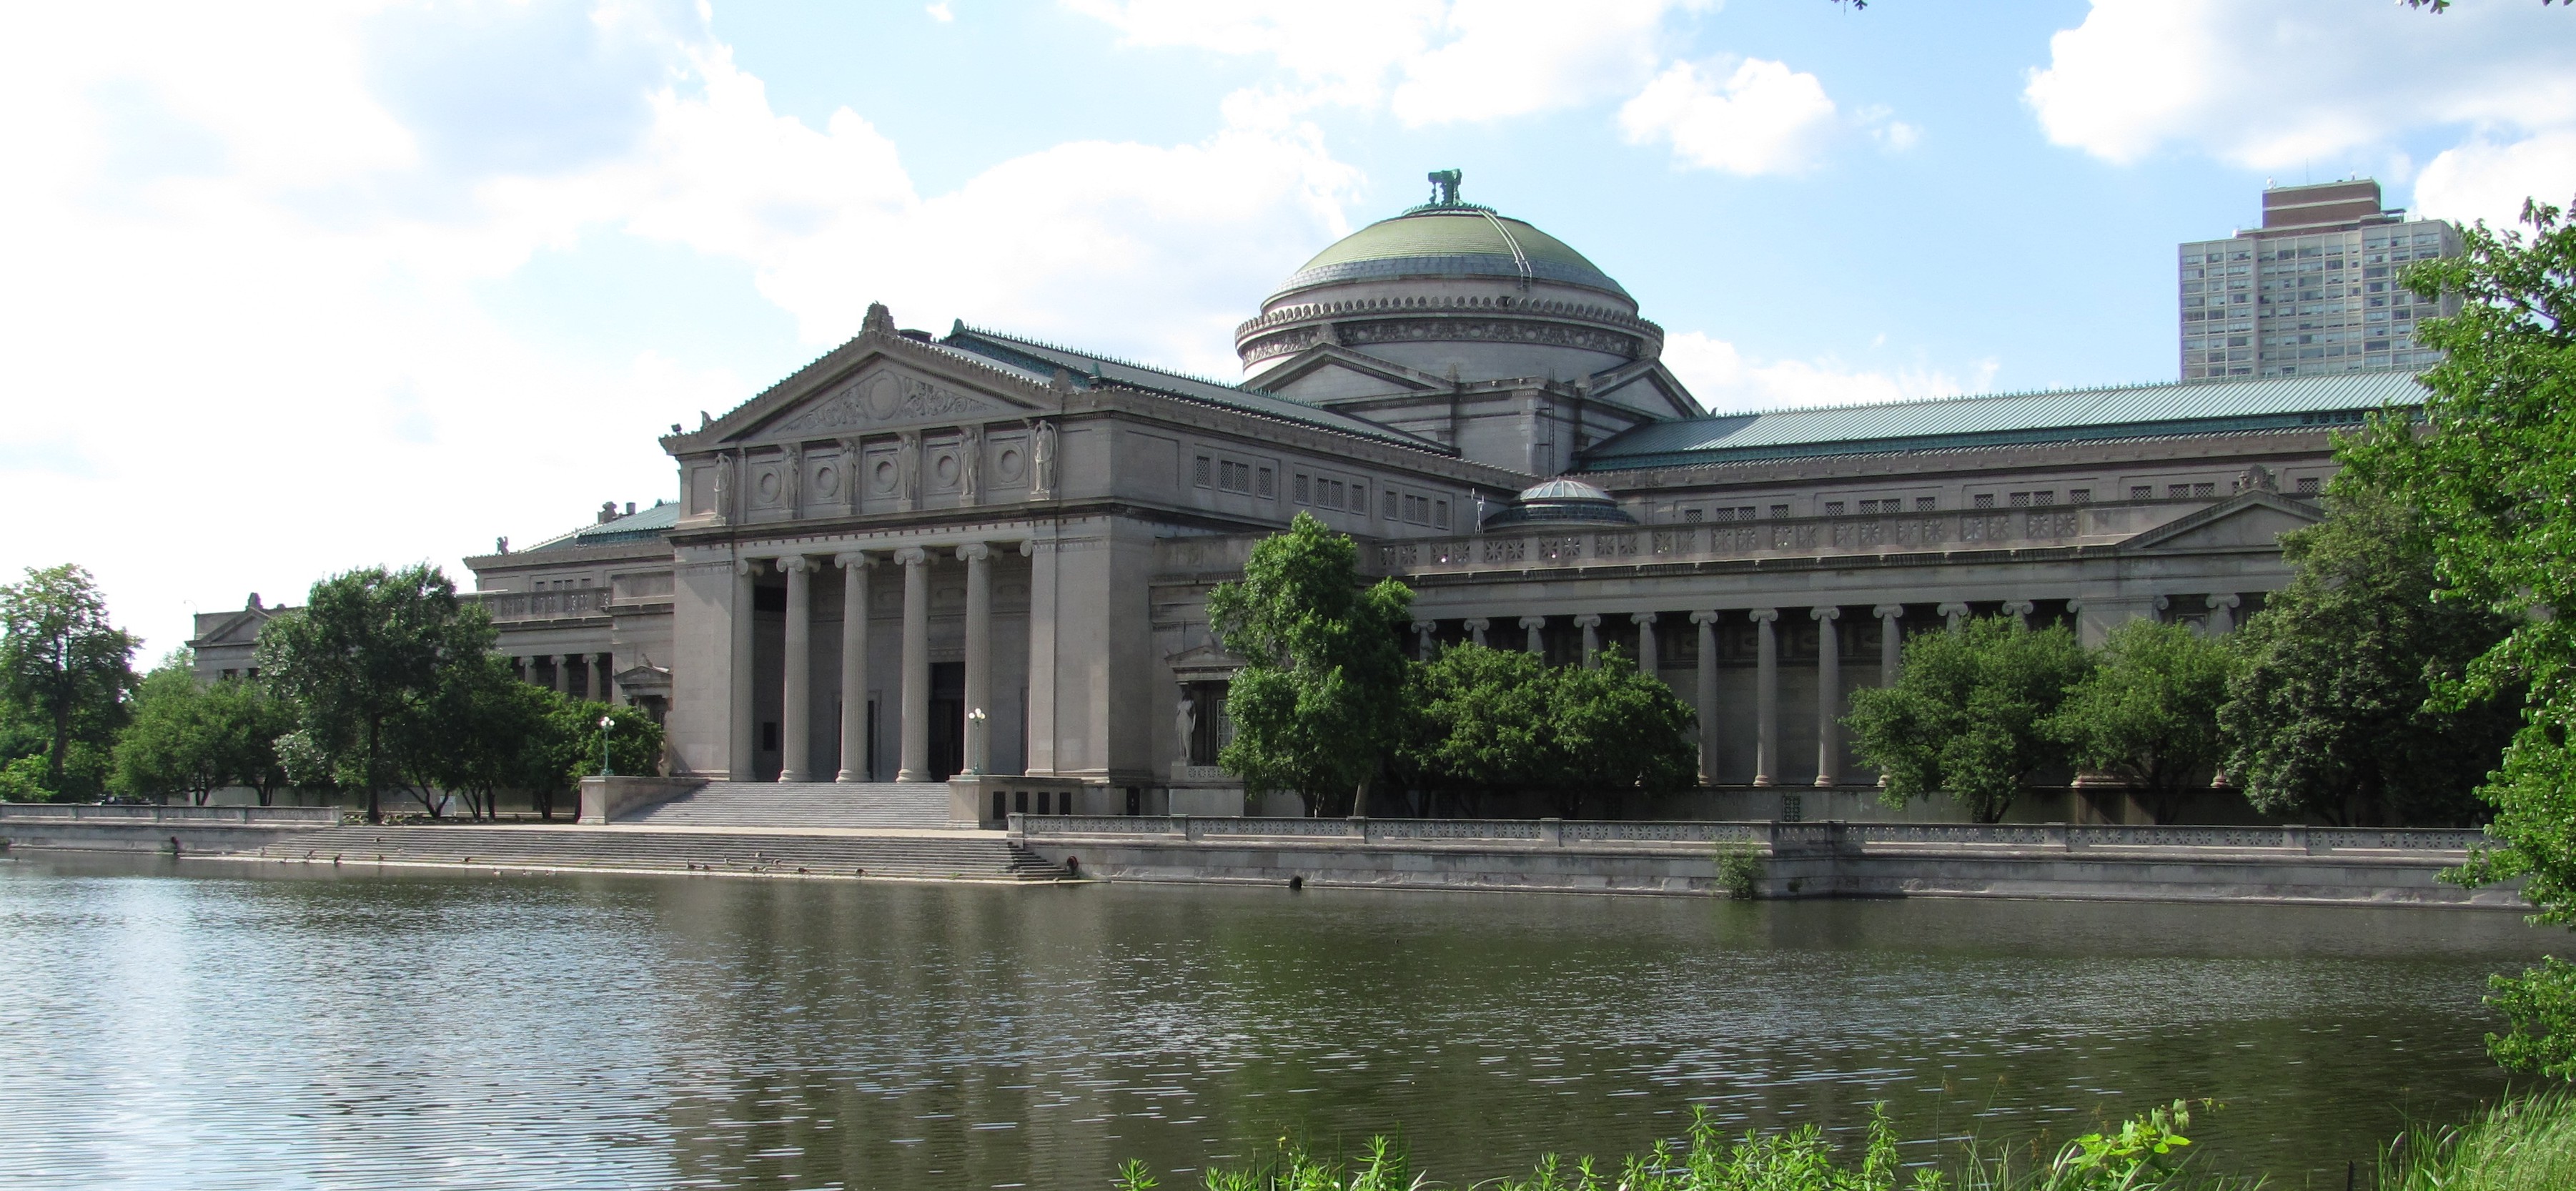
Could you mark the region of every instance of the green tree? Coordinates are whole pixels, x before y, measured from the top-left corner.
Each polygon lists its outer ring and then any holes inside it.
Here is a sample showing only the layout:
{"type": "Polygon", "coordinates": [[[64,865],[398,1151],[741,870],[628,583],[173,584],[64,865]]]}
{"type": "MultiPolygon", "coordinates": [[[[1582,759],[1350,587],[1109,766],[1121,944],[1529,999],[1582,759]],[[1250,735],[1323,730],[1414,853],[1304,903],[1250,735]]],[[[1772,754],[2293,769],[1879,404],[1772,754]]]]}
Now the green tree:
{"type": "Polygon", "coordinates": [[[637,708],[595,701],[562,699],[552,712],[555,728],[548,735],[551,784],[541,788],[540,814],[551,818],[554,796],[576,787],[581,777],[600,774],[603,759],[601,719],[612,721],[606,731],[608,761],[614,773],[632,776],[657,775],[663,746],[663,729],[637,708]]]}
{"type": "Polygon", "coordinates": [[[255,682],[230,678],[207,688],[195,681],[193,658],[182,649],[144,677],[135,690],[130,721],[115,743],[110,788],[123,796],[160,797],[175,792],[188,794],[195,805],[203,805],[214,790],[234,784],[255,789],[260,805],[268,805],[284,774],[275,751],[276,738],[293,728],[290,714],[255,682]]]}
{"type": "Polygon", "coordinates": [[[0,696],[41,727],[46,746],[43,790],[51,797],[91,793],[103,776],[104,762],[124,715],[123,699],[135,681],[130,662],[140,640],[111,625],[105,602],[88,572],[75,564],[30,570],[20,583],[0,586],[0,696]]]}
{"type": "Polygon", "coordinates": [[[1892,686],[1854,691],[1847,724],[1855,750],[1887,777],[1882,799],[1891,806],[1946,793],[1981,823],[1999,822],[2039,771],[2064,766],[2067,747],[2044,730],[2047,722],[2090,669],[2090,659],[2063,625],[2030,630],[2014,617],[1975,618],[1956,630],[1918,634],[1905,642],[1899,680],[1892,686]]]}
{"type": "Polygon", "coordinates": [[[2495,764],[2517,721],[2518,693],[2447,707],[2432,701],[2438,681],[2462,675],[2470,662],[2505,636],[2511,624],[2486,606],[2434,598],[2440,585],[2432,536],[2417,513],[2348,472],[2337,476],[2326,495],[2326,520],[2281,539],[2293,579],[2244,625],[2231,642],[2242,660],[2218,717],[2229,749],[2225,767],[2257,810],[2270,816],[2312,816],[2330,823],[2458,824],[2480,817],[2475,790],[2495,764]]]}
{"type": "Polygon", "coordinates": [[[1551,667],[1527,652],[1462,643],[1411,669],[1405,689],[1406,727],[1396,755],[1398,772],[1436,797],[1472,805],[1494,791],[1544,795],[1564,817],[1577,817],[1589,799],[1670,792],[1692,785],[1697,774],[1692,712],[1661,680],[1642,674],[1620,648],[1605,649],[1593,667],[1551,667]]]}
{"type": "Polygon", "coordinates": [[[1641,673],[1622,648],[1614,646],[1601,650],[1595,665],[1555,667],[1543,693],[1546,733],[1552,742],[1537,784],[1551,793],[1562,817],[1578,817],[1589,799],[1605,796],[1614,806],[1631,795],[1670,793],[1696,784],[1695,715],[1660,678],[1641,673]]]}
{"type": "Polygon", "coordinates": [[[297,708],[297,742],[280,748],[304,771],[324,770],[341,784],[363,788],[369,821],[381,821],[383,787],[414,784],[419,765],[397,766],[397,734],[417,732],[417,718],[431,715],[450,688],[452,667],[481,664],[498,636],[485,611],[458,602],[452,581],[434,567],[419,565],[396,571],[367,567],[315,583],[305,607],[271,621],[263,628],[256,648],[265,681],[297,708]]]}
{"type": "Polygon", "coordinates": [[[2156,823],[2176,823],[2190,794],[2205,789],[2224,752],[2216,715],[2227,694],[2233,658],[2226,646],[2189,626],[2141,618],[2113,628],[2095,659],[2096,665],[2045,725],[2048,734],[2068,746],[2075,765],[2121,775],[2140,789],[2156,823]]]}
{"type": "Polygon", "coordinates": [[[497,795],[506,790],[536,791],[554,785],[549,736],[558,730],[555,714],[565,697],[520,680],[505,658],[482,654],[442,668],[435,693],[412,714],[398,717],[389,724],[387,750],[403,783],[433,818],[441,813],[446,796],[462,796],[472,819],[497,818],[497,795]]]}
{"type": "Polygon", "coordinates": [[[1211,624],[1226,648],[1246,661],[1229,688],[1226,705],[1237,734],[1219,755],[1220,765],[1242,778],[1251,794],[1284,789],[1299,793],[1310,815],[1367,812],[1367,790],[1396,740],[1406,664],[1400,643],[1411,603],[1411,590],[1391,579],[1363,587],[1353,540],[1301,512],[1288,530],[1254,546],[1242,580],[1219,584],[1206,601],[1211,624]]]}
{"type": "Polygon", "coordinates": [[[1487,792],[1522,788],[1543,768],[1548,745],[1547,668],[1540,658],[1523,650],[1504,650],[1468,643],[1445,648],[1429,661],[1409,667],[1405,689],[1406,729],[1396,753],[1400,772],[1435,801],[1446,799],[1475,813],[1487,792]]]}

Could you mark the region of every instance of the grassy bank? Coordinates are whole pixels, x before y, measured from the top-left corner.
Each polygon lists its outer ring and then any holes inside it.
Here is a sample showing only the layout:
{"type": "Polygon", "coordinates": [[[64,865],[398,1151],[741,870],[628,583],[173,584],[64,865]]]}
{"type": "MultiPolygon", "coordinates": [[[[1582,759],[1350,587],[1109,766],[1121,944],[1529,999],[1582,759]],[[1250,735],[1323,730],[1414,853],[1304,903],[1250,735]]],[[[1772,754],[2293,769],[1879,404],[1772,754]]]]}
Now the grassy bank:
{"type": "Polygon", "coordinates": [[[2576,1186],[2576,1097],[2561,1090],[2508,1101],[2468,1124],[2444,1128],[2418,1127],[2400,1139],[2381,1163],[2377,1187],[2382,1191],[2565,1191],[2576,1186]]]}
{"type": "MultiPolygon", "coordinates": [[[[1615,1162],[1547,1157],[1525,1178],[1475,1182],[1476,1191],[2254,1191],[2266,1184],[2261,1177],[2209,1173],[2186,1168],[2192,1105],[2180,1102],[2076,1139],[2049,1157],[1970,1148],[1939,1168],[1902,1164],[1894,1125],[1876,1112],[1858,1153],[1842,1154],[1812,1125],[1782,1133],[1727,1135],[1699,1111],[1683,1144],[1665,1143],[1615,1162]]],[[[2576,1188],[2576,1094],[2554,1091],[2508,1101],[2466,1125],[2414,1128],[2389,1146],[2368,1191],[2569,1191],[2576,1188]]],[[[1322,1157],[1286,1144],[1274,1158],[1252,1166],[1206,1172],[1198,1186],[1208,1191],[1401,1191],[1458,1186],[1414,1170],[1402,1148],[1381,1137],[1355,1158],[1322,1157]]],[[[1119,1191],[1151,1191],[1160,1184],[1140,1163],[1131,1163],[1116,1184],[1119,1191]]]]}

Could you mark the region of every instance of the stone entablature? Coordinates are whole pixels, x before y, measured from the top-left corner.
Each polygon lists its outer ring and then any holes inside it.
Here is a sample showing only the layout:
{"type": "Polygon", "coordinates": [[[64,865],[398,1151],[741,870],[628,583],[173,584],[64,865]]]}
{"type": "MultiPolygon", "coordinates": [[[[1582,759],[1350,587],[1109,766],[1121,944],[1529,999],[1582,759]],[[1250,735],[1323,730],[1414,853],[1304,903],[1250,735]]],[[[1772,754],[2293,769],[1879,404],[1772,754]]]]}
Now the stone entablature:
{"type": "Polygon", "coordinates": [[[1237,353],[1247,368],[1324,343],[1358,346],[1386,343],[1449,341],[1538,344],[1572,348],[1633,360],[1658,357],[1665,333],[1658,324],[1610,307],[1547,299],[1520,299],[1503,295],[1486,297],[1399,297],[1302,304],[1271,311],[1237,327],[1237,353]]]}

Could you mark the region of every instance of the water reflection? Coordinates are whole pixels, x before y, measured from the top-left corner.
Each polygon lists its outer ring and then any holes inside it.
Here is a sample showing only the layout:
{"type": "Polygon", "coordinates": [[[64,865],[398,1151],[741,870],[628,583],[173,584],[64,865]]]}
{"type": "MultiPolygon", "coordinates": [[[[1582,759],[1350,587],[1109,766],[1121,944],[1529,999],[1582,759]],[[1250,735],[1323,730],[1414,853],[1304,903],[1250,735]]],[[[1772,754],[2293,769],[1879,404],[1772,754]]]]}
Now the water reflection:
{"type": "Polygon", "coordinates": [[[2327,1187],[2411,1112],[2450,1115],[2503,1086],[2479,1053],[2481,978],[2559,942],[2507,913],[1957,901],[1806,903],[1138,887],[1021,888],[607,877],[497,878],[21,854],[0,867],[0,1186],[379,1187],[1097,1187],[1129,1155],[1175,1172],[1261,1151],[1289,1132],[1327,1146],[1401,1123],[1425,1164],[1458,1181],[1516,1170],[1541,1151],[1626,1150],[1677,1132],[1693,1101],[1739,1123],[1855,1122],[1886,1099],[1912,1136],[2060,1137],[2158,1097],[2216,1095],[2230,1104],[2205,1133],[2211,1158],[2327,1187]]]}

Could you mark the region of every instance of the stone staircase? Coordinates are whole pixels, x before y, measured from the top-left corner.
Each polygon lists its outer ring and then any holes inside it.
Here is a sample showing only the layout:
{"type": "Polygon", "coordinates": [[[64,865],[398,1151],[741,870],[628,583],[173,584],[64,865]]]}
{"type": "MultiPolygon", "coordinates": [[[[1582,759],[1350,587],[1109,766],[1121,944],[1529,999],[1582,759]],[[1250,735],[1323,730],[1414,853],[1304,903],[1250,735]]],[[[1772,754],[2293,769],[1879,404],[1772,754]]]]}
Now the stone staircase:
{"type": "Polygon", "coordinates": [[[618,823],[664,827],[881,828],[949,828],[949,789],[944,783],[716,782],[708,783],[692,793],[620,816],[618,823]]]}
{"type": "Polygon", "coordinates": [[[1072,874],[996,833],[878,833],[799,834],[769,831],[517,825],[436,825],[432,826],[346,826],[316,829],[236,855],[283,861],[458,865],[495,868],[578,869],[792,875],[1041,881],[1065,879],[1072,874]]]}

